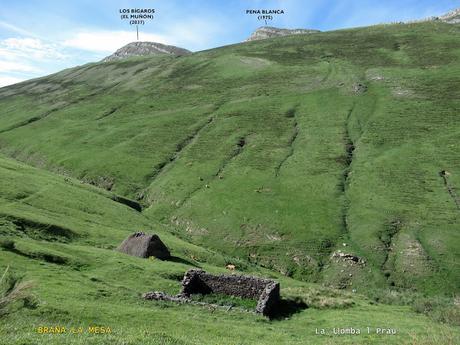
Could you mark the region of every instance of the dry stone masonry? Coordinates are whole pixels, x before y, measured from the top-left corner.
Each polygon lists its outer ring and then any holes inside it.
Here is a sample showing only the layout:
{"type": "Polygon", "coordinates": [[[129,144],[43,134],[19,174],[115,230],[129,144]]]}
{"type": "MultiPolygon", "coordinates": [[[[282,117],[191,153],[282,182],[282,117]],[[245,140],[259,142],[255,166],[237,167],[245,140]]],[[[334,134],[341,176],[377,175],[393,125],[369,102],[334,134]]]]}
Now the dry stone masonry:
{"type": "Polygon", "coordinates": [[[192,294],[202,294],[217,293],[244,298],[250,298],[258,301],[255,312],[268,316],[273,315],[280,300],[280,288],[279,283],[273,280],[265,279],[251,276],[237,275],[213,275],[201,270],[191,269],[185,273],[182,283],[182,289],[181,293],[175,296],[170,296],[160,292],[150,292],[143,295],[144,299],[165,300],[172,301],[186,304],[192,294]]]}

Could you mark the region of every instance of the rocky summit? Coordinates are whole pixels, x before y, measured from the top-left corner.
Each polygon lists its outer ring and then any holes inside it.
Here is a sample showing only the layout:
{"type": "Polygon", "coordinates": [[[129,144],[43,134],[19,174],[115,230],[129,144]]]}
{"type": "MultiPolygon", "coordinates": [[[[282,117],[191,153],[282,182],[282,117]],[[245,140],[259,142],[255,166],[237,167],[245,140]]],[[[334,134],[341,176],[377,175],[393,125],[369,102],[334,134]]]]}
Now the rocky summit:
{"type": "Polygon", "coordinates": [[[251,41],[265,39],[275,37],[291,35],[300,34],[308,34],[320,32],[319,30],[305,29],[285,29],[267,26],[263,26],[254,31],[250,37],[245,41],[251,41]]]}
{"type": "Polygon", "coordinates": [[[453,24],[460,23],[460,8],[457,8],[439,17],[434,17],[434,20],[439,20],[448,23],[453,24]]]}
{"type": "Polygon", "coordinates": [[[192,53],[188,50],[183,48],[154,42],[133,42],[124,46],[111,55],[103,59],[102,62],[106,62],[111,61],[118,60],[134,56],[161,55],[166,54],[178,56],[186,55],[192,53]]]}

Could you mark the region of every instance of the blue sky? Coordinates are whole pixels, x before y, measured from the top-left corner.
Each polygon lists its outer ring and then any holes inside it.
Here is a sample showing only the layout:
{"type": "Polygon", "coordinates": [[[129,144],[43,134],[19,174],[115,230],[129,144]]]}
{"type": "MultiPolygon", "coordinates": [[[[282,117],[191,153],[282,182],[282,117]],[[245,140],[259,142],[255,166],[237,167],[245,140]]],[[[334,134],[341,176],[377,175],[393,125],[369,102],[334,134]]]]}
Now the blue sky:
{"type": "Polygon", "coordinates": [[[442,14],[460,6],[460,0],[272,0],[145,0],[139,1],[115,0],[0,0],[0,86],[6,85],[55,72],[65,68],[99,60],[125,44],[136,40],[135,27],[120,19],[119,8],[153,8],[157,11],[153,20],[140,27],[140,40],[147,40],[180,46],[195,51],[243,41],[258,27],[264,25],[257,17],[244,13],[248,9],[283,9],[285,14],[274,18],[268,25],[287,28],[310,28],[324,31],[398,21],[407,21],[442,14]]]}

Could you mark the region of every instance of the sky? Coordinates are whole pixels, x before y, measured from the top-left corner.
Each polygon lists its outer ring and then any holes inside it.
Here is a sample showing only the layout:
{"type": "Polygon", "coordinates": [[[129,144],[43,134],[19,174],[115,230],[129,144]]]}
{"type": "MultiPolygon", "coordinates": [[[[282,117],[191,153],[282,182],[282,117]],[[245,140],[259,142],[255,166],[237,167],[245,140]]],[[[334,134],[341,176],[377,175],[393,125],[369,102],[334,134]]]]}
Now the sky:
{"type": "Polygon", "coordinates": [[[264,21],[258,20],[257,15],[246,14],[246,10],[283,9],[285,14],[275,16],[267,25],[285,28],[306,28],[324,31],[398,21],[408,21],[443,14],[460,6],[460,0],[136,0],[0,0],[0,87],[53,73],[71,67],[100,60],[124,45],[136,40],[136,27],[121,19],[120,9],[144,8],[155,9],[154,18],[139,26],[139,41],[151,41],[179,46],[194,51],[198,51],[243,41],[258,27],[265,25],[264,21]]]}

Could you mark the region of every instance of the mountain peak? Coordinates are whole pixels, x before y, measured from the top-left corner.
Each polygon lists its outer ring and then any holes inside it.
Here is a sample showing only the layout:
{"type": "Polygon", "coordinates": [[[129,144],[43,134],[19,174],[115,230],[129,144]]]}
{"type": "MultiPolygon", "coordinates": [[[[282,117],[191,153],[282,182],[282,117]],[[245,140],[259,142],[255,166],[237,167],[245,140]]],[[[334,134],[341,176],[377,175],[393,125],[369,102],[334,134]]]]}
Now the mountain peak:
{"type": "Polygon", "coordinates": [[[300,34],[308,34],[320,32],[319,30],[305,29],[286,29],[267,26],[262,26],[252,33],[250,37],[245,41],[251,41],[265,39],[275,37],[291,35],[300,34]]]}
{"type": "Polygon", "coordinates": [[[161,43],[144,41],[145,42],[132,42],[124,46],[111,55],[106,57],[101,61],[105,62],[118,60],[134,56],[163,55],[170,55],[179,56],[186,55],[191,53],[189,50],[182,48],[174,46],[162,44],[161,43]]]}
{"type": "Polygon", "coordinates": [[[447,23],[452,24],[460,23],[460,8],[457,8],[441,16],[433,18],[436,20],[440,20],[447,23]]]}

